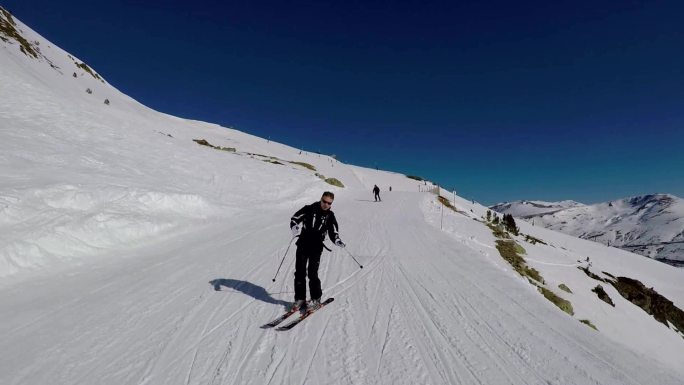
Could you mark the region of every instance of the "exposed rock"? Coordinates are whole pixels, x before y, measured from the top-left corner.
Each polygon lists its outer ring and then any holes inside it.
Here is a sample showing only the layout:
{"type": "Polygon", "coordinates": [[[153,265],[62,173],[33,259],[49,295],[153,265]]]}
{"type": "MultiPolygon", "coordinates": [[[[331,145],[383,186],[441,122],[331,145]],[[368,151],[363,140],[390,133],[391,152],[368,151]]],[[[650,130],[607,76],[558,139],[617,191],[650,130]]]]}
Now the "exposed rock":
{"type": "Polygon", "coordinates": [[[646,312],[654,317],[655,319],[669,327],[668,321],[681,332],[684,332],[684,312],[673,304],[674,303],[658,293],[652,288],[648,288],[637,280],[625,277],[618,277],[615,282],[611,282],[616,289],[623,297],[641,308],[646,312]]]}
{"type": "Polygon", "coordinates": [[[612,300],[609,296],[605,291],[601,285],[598,285],[591,291],[597,294],[599,298],[600,299],[605,302],[614,307],[615,307],[615,305],[612,300]]]}

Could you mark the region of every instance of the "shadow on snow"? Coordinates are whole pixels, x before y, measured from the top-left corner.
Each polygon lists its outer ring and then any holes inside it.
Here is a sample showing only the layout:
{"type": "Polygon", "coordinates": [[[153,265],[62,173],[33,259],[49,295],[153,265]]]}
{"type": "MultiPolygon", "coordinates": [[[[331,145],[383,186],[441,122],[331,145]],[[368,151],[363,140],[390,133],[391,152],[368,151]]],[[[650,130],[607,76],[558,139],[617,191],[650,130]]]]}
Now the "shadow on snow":
{"type": "Polygon", "coordinates": [[[286,301],[275,299],[262,287],[249,282],[240,280],[219,278],[208,282],[210,283],[216,291],[221,291],[222,286],[230,288],[243,293],[256,299],[268,303],[288,307],[291,303],[286,301]]]}

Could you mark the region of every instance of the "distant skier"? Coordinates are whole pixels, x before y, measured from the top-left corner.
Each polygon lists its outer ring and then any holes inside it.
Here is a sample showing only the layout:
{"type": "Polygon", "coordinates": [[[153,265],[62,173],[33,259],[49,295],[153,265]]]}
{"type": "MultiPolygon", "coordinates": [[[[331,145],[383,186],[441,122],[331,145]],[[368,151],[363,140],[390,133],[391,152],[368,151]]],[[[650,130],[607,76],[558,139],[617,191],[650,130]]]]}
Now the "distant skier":
{"type": "Polygon", "coordinates": [[[392,190],[392,188],[390,185],[389,187],[389,192],[393,191],[392,190]]]}
{"type": "Polygon", "coordinates": [[[374,185],[373,191],[375,199],[376,202],[381,201],[380,194],[380,190],[378,186],[376,185],[374,185]]]}
{"type": "Polygon", "coordinates": [[[309,289],[312,301],[311,306],[313,310],[319,309],[322,293],[321,284],[318,274],[321,255],[324,246],[323,242],[327,234],[329,238],[336,245],[344,249],[345,245],[341,240],[338,233],[338,225],[334,213],[330,210],[335,195],[331,192],[324,192],[319,203],[315,202],[300,209],[291,218],[290,227],[294,236],[299,235],[297,246],[294,284],[295,294],[295,301],[290,310],[296,311],[302,309],[306,302],[306,275],[309,279],[309,289]]]}

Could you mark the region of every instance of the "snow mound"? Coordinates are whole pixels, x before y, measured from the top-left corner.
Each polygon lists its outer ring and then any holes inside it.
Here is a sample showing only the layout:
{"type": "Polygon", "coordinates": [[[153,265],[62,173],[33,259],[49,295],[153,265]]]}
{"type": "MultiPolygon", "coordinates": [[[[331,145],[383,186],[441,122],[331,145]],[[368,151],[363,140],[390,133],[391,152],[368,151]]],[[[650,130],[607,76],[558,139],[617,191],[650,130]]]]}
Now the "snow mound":
{"type": "Polygon", "coordinates": [[[99,185],[79,186],[68,184],[57,184],[42,189],[16,190],[14,195],[0,195],[0,222],[2,245],[0,249],[0,276],[10,275],[23,268],[39,267],[50,263],[51,259],[64,260],[98,254],[125,246],[144,244],[145,239],[158,238],[194,221],[198,222],[216,215],[225,215],[234,211],[212,205],[199,195],[146,190],[116,186],[99,185]]]}

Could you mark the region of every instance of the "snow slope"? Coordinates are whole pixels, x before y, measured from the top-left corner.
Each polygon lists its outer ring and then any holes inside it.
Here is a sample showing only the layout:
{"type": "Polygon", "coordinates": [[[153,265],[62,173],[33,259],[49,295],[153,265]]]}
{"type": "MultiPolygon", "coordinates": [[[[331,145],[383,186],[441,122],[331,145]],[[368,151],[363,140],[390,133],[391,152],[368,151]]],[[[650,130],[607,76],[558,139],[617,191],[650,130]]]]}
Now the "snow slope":
{"type": "MultiPolygon", "coordinates": [[[[0,205],[0,276],[17,273],[26,268],[51,265],[60,261],[89,258],[122,244],[143,244],[152,237],[171,236],[177,230],[218,217],[234,216],[251,205],[265,202],[307,202],[324,190],[333,187],[323,182],[308,169],[284,161],[299,161],[314,165],[318,173],[339,179],[348,187],[372,189],[372,180],[365,184],[357,178],[353,168],[335,167],[338,162],[328,157],[304,152],[220,126],[180,119],[150,110],[86,73],[74,79],[70,73],[78,69],[63,52],[15,19],[29,41],[38,41],[42,50],[59,69],[21,53],[17,44],[3,44],[0,57],[0,78],[3,93],[0,105],[0,156],[4,165],[0,205]],[[191,139],[204,139],[216,146],[237,148],[238,154],[216,150],[193,143],[191,139]],[[266,159],[249,153],[279,157],[284,165],[277,166],[260,161],[266,159]],[[102,102],[103,95],[111,101],[109,106],[102,102]],[[301,179],[310,183],[293,183],[301,179]],[[93,90],[92,94],[85,93],[86,88],[93,90]]],[[[390,179],[395,190],[408,189],[417,191],[417,183],[397,174],[390,179]]]]}
{"type": "Polygon", "coordinates": [[[563,281],[574,293],[557,292],[572,302],[576,315],[567,315],[545,299],[499,256],[492,231],[481,221],[487,208],[455,196],[451,202],[461,213],[446,210],[431,193],[417,192],[423,184],[399,174],[357,167],[220,126],[176,118],[146,108],[95,77],[79,72],[74,79],[68,55],[15,19],[27,41],[38,41],[45,59],[26,56],[14,42],[0,42],[0,270],[0,384],[658,384],[684,384],[684,340],[674,329],[658,322],[604,284],[616,307],[610,307],[589,291],[597,282],[576,268],[589,255],[593,271],[635,277],[684,308],[683,271],[619,250],[526,224],[520,229],[548,243],[531,245],[516,237],[525,246],[527,263],[539,270],[551,289],[563,281]],[[290,242],[289,217],[298,208],[318,199],[325,189],[336,192],[334,208],[347,249],[365,266],[360,270],[343,249],[324,252],[320,270],[325,296],[334,296],[337,301],[287,333],[257,327],[278,315],[293,297],[294,250],[290,249],[276,283],[270,281],[290,242]],[[383,203],[372,202],[372,185],[380,185],[383,203]],[[315,173],[340,180],[345,187],[333,187],[315,173]],[[598,332],[580,323],[578,319],[591,319],[598,332]],[[197,144],[192,139],[202,139],[223,150],[197,144]]]}
{"type": "MultiPolygon", "coordinates": [[[[74,271],[72,275],[41,279],[3,292],[0,302],[12,317],[0,329],[3,347],[22,346],[2,355],[2,382],[10,384],[67,383],[241,384],[288,383],[335,384],[470,384],[480,383],[493,384],[676,384],[683,383],[667,364],[635,353],[564,315],[506,272],[488,256],[425,223],[421,207],[430,196],[402,192],[388,197],[383,205],[364,201],[366,194],[339,198],[335,203],[350,250],[366,265],[362,271],[340,250],[325,255],[321,268],[325,294],[338,299],[330,306],[288,333],[258,329],[258,325],[277,315],[292,293],[291,276],[270,284],[276,262],[288,243],[287,231],[276,231],[283,223],[272,224],[274,218],[287,218],[289,210],[257,210],[246,220],[211,226],[155,247],[139,250],[137,259],[130,261],[111,259],[105,264],[74,271]],[[214,293],[208,281],[222,279],[223,290],[214,293]]],[[[287,259],[286,270],[292,272],[292,259],[287,259]]]]}
{"type": "Polygon", "coordinates": [[[567,201],[556,203],[519,201],[491,206],[494,211],[508,213],[547,228],[621,248],[642,255],[677,265],[684,265],[684,200],[669,194],[653,194],[633,197],[592,205],[567,205],[567,201]],[[539,209],[544,207],[549,209],[539,209]]]}

